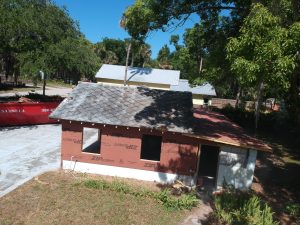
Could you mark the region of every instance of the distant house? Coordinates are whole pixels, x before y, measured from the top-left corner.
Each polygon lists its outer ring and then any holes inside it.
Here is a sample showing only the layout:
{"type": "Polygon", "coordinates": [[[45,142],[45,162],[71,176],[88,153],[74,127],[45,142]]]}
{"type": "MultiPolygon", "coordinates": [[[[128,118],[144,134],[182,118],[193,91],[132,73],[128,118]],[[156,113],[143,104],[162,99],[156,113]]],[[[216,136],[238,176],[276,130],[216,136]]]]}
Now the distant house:
{"type": "Polygon", "coordinates": [[[215,187],[220,188],[224,182],[232,184],[238,188],[249,188],[252,182],[257,150],[264,151],[270,151],[269,147],[260,141],[245,134],[241,128],[229,121],[222,115],[197,109],[193,112],[192,103],[192,94],[188,92],[158,90],[141,87],[115,86],[90,83],[80,83],[49,117],[51,118],[61,120],[62,129],[61,159],[63,168],[83,172],[169,183],[179,179],[190,185],[195,185],[196,183],[209,182],[215,187]]]}
{"type": "MultiPolygon", "coordinates": [[[[185,91],[192,92],[193,96],[193,104],[197,105],[201,105],[205,104],[210,105],[211,103],[211,97],[216,96],[215,89],[208,83],[204,83],[203,85],[192,87],[189,85],[188,80],[180,79],[180,71],[176,70],[168,70],[147,68],[129,67],[128,66],[127,83],[130,86],[142,86],[147,87],[153,89],[168,90],[185,91]]],[[[118,85],[119,86],[124,84],[125,66],[104,64],[97,73],[95,77],[96,77],[98,83],[114,85],[118,85]]]]}
{"type": "MultiPolygon", "coordinates": [[[[179,80],[180,76],[180,71],[176,70],[169,70],[146,68],[128,67],[127,78],[127,84],[130,86],[144,86],[149,88],[156,89],[169,90],[172,85],[178,85],[179,80]]],[[[124,85],[125,66],[115,65],[103,64],[99,71],[97,72],[96,77],[98,83],[108,84],[115,85],[124,85]]]]}
{"type": "Polygon", "coordinates": [[[191,86],[188,81],[189,80],[181,79],[180,78],[178,85],[171,85],[170,90],[179,91],[187,91],[192,93],[193,99],[193,104],[196,105],[211,105],[211,98],[217,95],[213,86],[207,82],[206,82],[201,85],[195,86],[191,86]]]}

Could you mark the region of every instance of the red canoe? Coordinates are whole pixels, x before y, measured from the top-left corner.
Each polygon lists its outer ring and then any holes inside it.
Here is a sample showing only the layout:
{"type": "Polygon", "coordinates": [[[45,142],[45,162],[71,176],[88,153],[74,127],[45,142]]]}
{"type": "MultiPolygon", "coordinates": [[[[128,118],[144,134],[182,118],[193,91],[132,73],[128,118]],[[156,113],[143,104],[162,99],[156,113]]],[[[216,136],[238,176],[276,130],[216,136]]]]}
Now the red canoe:
{"type": "Polygon", "coordinates": [[[49,119],[48,117],[55,109],[61,102],[8,102],[6,103],[0,103],[0,126],[4,126],[25,125],[44,124],[53,123],[58,123],[58,120],[49,119]]]}

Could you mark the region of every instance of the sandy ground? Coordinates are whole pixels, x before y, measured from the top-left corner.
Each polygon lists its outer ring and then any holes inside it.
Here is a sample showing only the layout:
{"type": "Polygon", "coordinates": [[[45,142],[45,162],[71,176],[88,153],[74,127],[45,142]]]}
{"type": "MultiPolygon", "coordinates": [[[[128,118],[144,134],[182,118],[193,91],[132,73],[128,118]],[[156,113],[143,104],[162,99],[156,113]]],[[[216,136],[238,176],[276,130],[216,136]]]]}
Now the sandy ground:
{"type": "Polygon", "coordinates": [[[61,125],[37,125],[35,126],[26,126],[14,127],[0,128],[0,197],[13,190],[25,182],[42,173],[60,168],[60,159],[61,125]]]}
{"type": "MultiPolygon", "coordinates": [[[[62,88],[50,87],[46,87],[45,94],[48,95],[59,95],[63,97],[67,97],[68,95],[72,90],[72,88],[62,88]]],[[[4,93],[0,93],[0,97],[14,96],[17,94],[14,92],[8,92],[4,93]]],[[[17,92],[18,95],[27,95],[30,90],[27,91],[17,92]]],[[[42,94],[43,92],[42,88],[41,90],[36,90],[34,93],[42,94]]]]}

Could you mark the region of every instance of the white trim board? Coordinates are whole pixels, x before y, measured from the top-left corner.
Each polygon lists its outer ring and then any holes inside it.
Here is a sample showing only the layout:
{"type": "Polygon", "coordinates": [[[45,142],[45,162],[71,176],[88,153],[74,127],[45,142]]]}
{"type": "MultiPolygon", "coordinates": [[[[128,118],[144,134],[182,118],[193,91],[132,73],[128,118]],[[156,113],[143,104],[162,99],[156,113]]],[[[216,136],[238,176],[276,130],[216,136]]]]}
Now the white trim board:
{"type": "Polygon", "coordinates": [[[194,186],[195,182],[194,177],[190,176],[182,175],[167,173],[150,171],[121,167],[112,166],[96,164],[79,162],[66,160],[62,160],[62,165],[63,169],[72,170],[85,173],[97,174],[104,175],[121,177],[126,178],[130,178],[147,181],[155,181],[161,183],[172,183],[176,180],[181,180],[187,185],[194,186]]]}

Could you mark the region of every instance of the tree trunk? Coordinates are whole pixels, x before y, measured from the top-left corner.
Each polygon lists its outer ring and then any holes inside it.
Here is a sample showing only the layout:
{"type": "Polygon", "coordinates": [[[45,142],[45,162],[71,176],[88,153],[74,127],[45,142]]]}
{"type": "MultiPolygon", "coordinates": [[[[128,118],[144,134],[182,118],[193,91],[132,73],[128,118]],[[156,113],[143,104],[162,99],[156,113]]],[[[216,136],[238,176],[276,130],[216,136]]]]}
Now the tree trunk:
{"type": "Polygon", "coordinates": [[[240,102],[241,88],[239,85],[237,95],[236,96],[236,100],[235,107],[237,110],[238,106],[239,108],[240,102]]]}
{"type": "Polygon", "coordinates": [[[18,65],[17,67],[14,71],[14,81],[16,87],[18,84],[18,80],[20,73],[20,69],[18,65]]]}
{"type": "Polygon", "coordinates": [[[7,55],[4,56],[4,64],[5,74],[6,80],[7,82],[8,78],[12,76],[14,72],[13,70],[14,66],[14,60],[12,55],[7,54],[7,55]]]}
{"type": "Polygon", "coordinates": [[[46,74],[44,74],[43,85],[43,96],[45,96],[46,80],[46,74]]]}
{"type": "Polygon", "coordinates": [[[258,124],[260,112],[262,100],[261,98],[263,89],[263,83],[261,80],[258,85],[257,94],[257,100],[255,104],[255,135],[256,135],[258,127],[258,124]]]}
{"type": "Polygon", "coordinates": [[[199,65],[199,75],[201,73],[203,65],[203,57],[201,57],[199,65]]]}
{"type": "Polygon", "coordinates": [[[127,49],[126,63],[125,70],[124,82],[124,86],[128,85],[127,84],[127,78],[128,64],[130,52],[132,43],[130,42],[127,49]]]}
{"type": "Polygon", "coordinates": [[[131,59],[131,67],[135,66],[134,65],[134,54],[132,50],[131,59]]]}
{"type": "Polygon", "coordinates": [[[298,73],[292,75],[290,83],[289,97],[288,100],[288,110],[291,117],[294,123],[300,128],[300,99],[298,85],[300,85],[300,74],[296,74],[298,73]]]}

